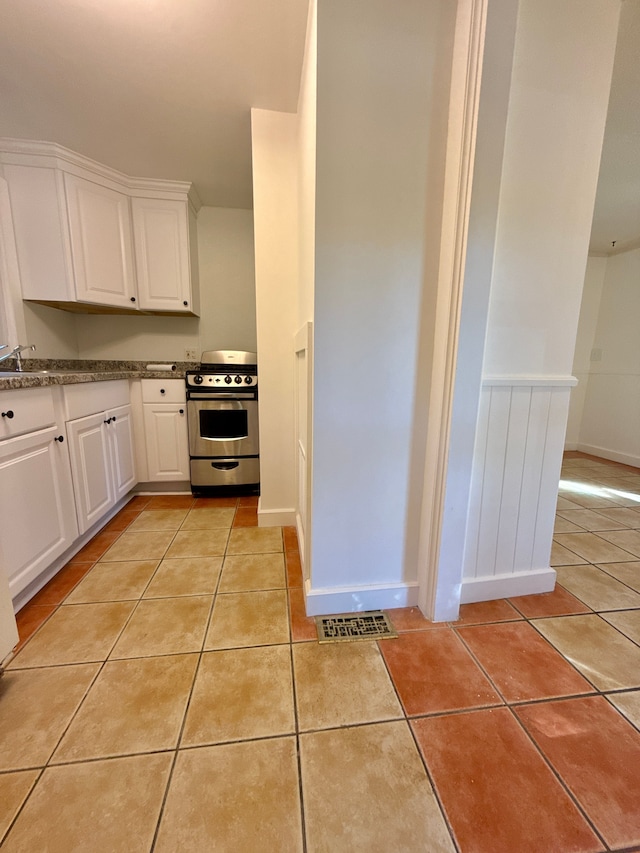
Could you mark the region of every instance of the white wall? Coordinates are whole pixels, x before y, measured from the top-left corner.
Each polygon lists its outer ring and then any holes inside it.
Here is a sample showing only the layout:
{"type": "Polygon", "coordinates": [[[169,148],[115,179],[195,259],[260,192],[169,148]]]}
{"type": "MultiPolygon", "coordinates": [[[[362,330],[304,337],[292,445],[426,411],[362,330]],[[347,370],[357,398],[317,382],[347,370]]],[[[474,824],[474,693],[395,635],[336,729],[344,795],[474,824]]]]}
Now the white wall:
{"type": "Polygon", "coordinates": [[[254,265],[252,212],[247,210],[204,207],[199,210],[197,224],[200,277],[200,318],[151,316],[141,317],[125,315],[78,315],[74,317],[77,331],[79,357],[87,359],[185,360],[185,348],[196,348],[198,359],[203,349],[243,349],[254,351],[256,346],[254,265]]]}
{"type": "Polygon", "coordinates": [[[640,434],[638,427],[640,420],[640,336],[638,332],[638,319],[640,315],[640,249],[607,257],[595,333],[592,346],[602,352],[601,361],[592,362],[585,398],[579,434],[578,449],[630,464],[640,466],[640,434]]]}
{"type": "Polygon", "coordinates": [[[316,191],[316,124],[317,96],[317,5],[316,0],[311,0],[309,8],[309,18],[304,61],[303,65],[298,106],[298,199],[299,233],[299,259],[298,308],[297,327],[299,328],[305,323],[313,320],[315,272],[315,213],[316,191]]]}
{"type": "Polygon", "coordinates": [[[565,450],[576,450],[580,439],[580,430],[591,368],[591,356],[594,345],[607,262],[605,257],[590,256],[587,263],[581,304],[572,373],[578,380],[578,385],[572,390],[565,442],[565,450]]]}

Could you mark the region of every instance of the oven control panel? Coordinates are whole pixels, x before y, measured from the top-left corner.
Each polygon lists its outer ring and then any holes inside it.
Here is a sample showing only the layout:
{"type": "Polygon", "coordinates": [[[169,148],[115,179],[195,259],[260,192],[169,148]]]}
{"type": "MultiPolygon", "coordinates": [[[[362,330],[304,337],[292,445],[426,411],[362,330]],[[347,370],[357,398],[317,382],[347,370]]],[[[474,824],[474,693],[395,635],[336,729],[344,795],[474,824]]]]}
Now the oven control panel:
{"type": "Polygon", "coordinates": [[[238,388],[254,388],[258,384],[256,375],[242,374],[219,374],[196,373],[192,374],[187,374],[186,379],[187,386],[201,389],[224,390],[238,388]]]}

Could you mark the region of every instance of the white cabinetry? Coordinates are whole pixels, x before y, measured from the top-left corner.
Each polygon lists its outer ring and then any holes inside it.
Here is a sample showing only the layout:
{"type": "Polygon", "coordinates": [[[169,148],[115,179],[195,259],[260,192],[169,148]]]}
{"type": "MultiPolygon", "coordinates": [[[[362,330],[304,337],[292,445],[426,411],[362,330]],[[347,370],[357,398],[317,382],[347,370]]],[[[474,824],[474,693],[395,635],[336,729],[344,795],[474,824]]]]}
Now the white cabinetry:
{"type": "Polygon", "coordinates": [[[57,421],[53,396],[60,389],[41,388],[0,392],[0,407],[3,414],[0,447],[0,538],[3,569],[9,580],[11,594],[14,598],[71,545],[78,534],[76,523],[68,453],[64,430],[57,421]]]}
{"type": "Polygon", "coordinates": [[[24,299],[78,312],[196,314],[199,310],[196,217],[199,201],[190,184],[182,182],[132,178],[51,143],[42,143],[0,139],[0,170],[8,183],[24,299]]]}
{"type": "Polygon", "coordinates": [[[180,380],[142,380],[143,415],[146,441],[146,454],[148,469],[149,482],[176,481],[190,480],[185,384],[180,380]]]}
{"type": "Polygon", "coordinates": [[[132,422],[126,382],[105,382],[87,386],[69,386],[65,388],[65,401],[69,418],[67,425],[71,466],[75,491],[77,519],[80,533],[84,532],[103,517],[114,504],[130,490],[136,481],[132,422]],[[102,408],[106,403],[114,403],[108,408],[102,408]],[[79,388],[84,389],[85,397],[79,392],[79,388]]]}

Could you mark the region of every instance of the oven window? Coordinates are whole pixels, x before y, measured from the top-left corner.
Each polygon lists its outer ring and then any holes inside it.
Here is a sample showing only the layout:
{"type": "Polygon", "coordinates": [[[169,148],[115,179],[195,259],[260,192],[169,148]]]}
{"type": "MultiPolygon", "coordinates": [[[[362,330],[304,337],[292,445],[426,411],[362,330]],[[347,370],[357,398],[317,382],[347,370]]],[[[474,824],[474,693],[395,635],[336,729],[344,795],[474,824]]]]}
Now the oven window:
{"type": "Polygon", "coordinates": [[[244,409],[238,409],[226,410],[199,410],[200,437],[206,439],[219,440],[240,439],[248,436],[248,412],[244,409]]]}

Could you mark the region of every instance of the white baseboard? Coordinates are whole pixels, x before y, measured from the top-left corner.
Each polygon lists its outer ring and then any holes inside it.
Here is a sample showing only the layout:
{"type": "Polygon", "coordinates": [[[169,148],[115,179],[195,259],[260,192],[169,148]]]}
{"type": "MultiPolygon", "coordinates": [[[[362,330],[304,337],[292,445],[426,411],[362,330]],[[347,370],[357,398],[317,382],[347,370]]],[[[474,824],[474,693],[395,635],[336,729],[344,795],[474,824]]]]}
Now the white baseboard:
{"type": "Polygon", "coordinates": [[[543,569],[519,573],[495,575],[483,577],[463,579],[462,584],[460,604],[465,604],[524,595],[548,592],[553,591],[556,580],[556,571],[552,568],[543,569]]]}
{"type": "Polygon", "coordinates": [[[309,581],[305,581],[306,612],[309,616],[356,612],[413,606],[417,605],[418,597],[418,582],[347,587],[316,589],[311,589],[309,581]]]}
{"type": "Polygon", "coordinates": [[[288,509],[281,509],[263,510],[260,505],[260,500],[258,506],[258,527],[286,526],[296,526],[296,513],[294,508],[288,509]]]}
{"type": "Polygon", "coordinates": [[[564,450],[565,452],[572,451],[577,451],[578,449],[578,444],[574,442],[565,442],[564,446],[564,450]]]}
{"type": "Polygon", "coordinates": [[[594,445],[578,443],[575,450],[589,454],[636,467],[640,467],[640,457],[636,455],[622,453],[594,445]]]}

